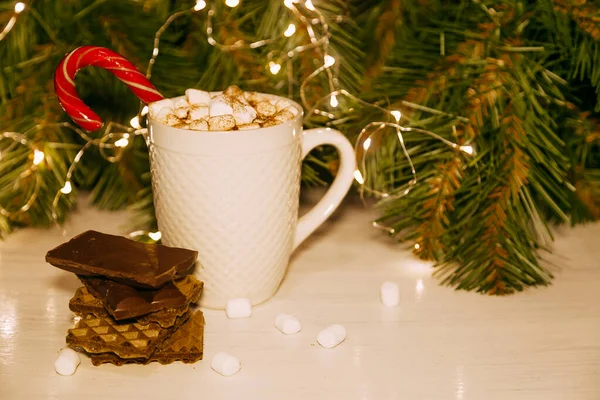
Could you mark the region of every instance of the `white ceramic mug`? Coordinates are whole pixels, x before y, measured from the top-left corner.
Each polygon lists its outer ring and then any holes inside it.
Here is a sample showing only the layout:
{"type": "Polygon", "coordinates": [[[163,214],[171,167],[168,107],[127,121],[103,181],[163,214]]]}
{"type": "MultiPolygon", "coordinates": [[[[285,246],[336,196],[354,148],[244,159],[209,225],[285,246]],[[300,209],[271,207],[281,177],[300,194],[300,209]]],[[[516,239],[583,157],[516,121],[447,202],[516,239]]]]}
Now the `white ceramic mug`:
{"type": "MultiPolygon", "coordinates": [[[[353,147],[346,137],[338,131],[328,128],[303,130],[303,111],[298,104],[285,99],[298,110],[295,119],[274,126],[250,130],[220,132],[216,131],[194,131],[170,127],[149,118],[148,125],[148,141],[156,216],[163,244],[193,249],[199,252],[197,265],[193,272],[196,277],[204,282],[204,291],[200,301],[202,307],[222,309],[230,298],[249,298],[253,305],[260,304],[273,296],[282,281],[293,250],[328,218],[341,202],[351,186],[356,165],[353,147]],[[299,197],[302,160],[312,149],[321,145],[333,145],[339,153],[340,165],[334,182],[319,203],[305,215],[298,219],[299,197]]],[[[269,95],[273,99],[284,99],[269,95]]]]}

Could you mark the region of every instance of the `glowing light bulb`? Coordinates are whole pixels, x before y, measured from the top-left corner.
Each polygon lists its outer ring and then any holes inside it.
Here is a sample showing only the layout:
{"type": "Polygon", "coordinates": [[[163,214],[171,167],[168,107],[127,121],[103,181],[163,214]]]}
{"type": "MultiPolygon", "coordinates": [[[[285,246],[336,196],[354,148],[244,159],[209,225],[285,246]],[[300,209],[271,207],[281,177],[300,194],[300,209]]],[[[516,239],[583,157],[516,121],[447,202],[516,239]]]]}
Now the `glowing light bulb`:
{"type": "Polygon", "coordinates": [[[460,146],[459,149],[464,152],[470,155],[472,155],[474,152],[474,148],[472,146],[468,145],[463,145],[465,146],[460,146]]]}
{"type": "Polygon", "coordinates": [[[331,107],[337,107],[339,104],[338,100],[336,96],[337,95],[332,95],[330,99],[330,103],[331,107]]]}
{"type": "Polygon", "coordinates": [[[368,138],[364,141],[363,146],[364,150],[368,150],[369,146],[370,148],[371,142],[371,138],[368,138]]]}
{"type": "Polygon", "coordinates": [[[285,31],[284,34],[285,37],[290,37],[296,32],[296,28],[294,24],[292,23],[291,22],[285,31]]]}
{"type": "Polygon", "coordinates": [[[305,5],[306,8],[312,11],[315,11],[315,9],[314,5],[313,5],[311,0],[306,0],[305,5]]]}
{"type": "Polygon", "coordinates": [[[269,67],[270,71],[273,75],[277,75],[279,72],[281,68],[281,65],[272,61],[269,62],[269,67]]]}
{"type": "Polygon", "coordinates": [[[390,112],[395,119],[397,123],[400,121],[402,115],[400,111],[396,110],[394,110],[390,112]]]}
{"type": "Polygon", "coordinates": [[[363,183],[364,185],[364,180],[360,171],[359,170],[355,170],[354,173],[354,177],[357,182],[362,185],[363,183]]]}
{"type": "Polygon", "coordinates": [[[324,65],[327,69],[328,68],[334,65],[336,60],[335,59],[335,58],[329,55],[326,55],[324,58],[324,65]]]}
{"type": "Polygon", "coordinates": [[[124,137],[120,139],[116,141],[115,141],[114,145],[117,147],[122,148],[126,147],[129,143],[128,139],[124,137]]]}
{"type": "Polygon", "coordinates": [[[228,6],[232,8],[233,8],[239,5],[240,1],[238,0],[226,0],[225,3],[228,6]]]}
{"type": "Polygon", "coordinates": [[[19,14],[24,11],[25,7],[26,7],[25,3],[21,2],[17,2],[14,7],[14,12],[17,14],[19,14]]]}
{"type": "Polygon", "coordinates": [[[207,4],[206,3],[204,0],[197,0],[195,5],[194,8],[195,11],[199,11],[205,8],[207,4]]]}
{"type": "Polygon", "coordinates": [[[64,186],[63,187],[60,191],[64,194],[68,194],[71,193],[72,189],[71,183],[68,181],[66,181],[64,186]]]}
{"type": "Polygon", "coordinates": [[[148,236],[153,240],[157,241],[161,239],[162,235],[160,231],[155,231],[157,232],[152,232],[148,233],[148,236]]]}
{"type": "Polygon", "coordinates": [[[45,156],[44,152],[34,149],[33,163],[34,165],[38,165],[44,160],[45,156]]]}
{"type": "Polygon", "coordinates": [[[134,116],[130,121],[130,124],[133,128],[138,129],[141,127],[138,116],[134,116]]]}
{"type": "Polygon", "coordinates": [[[147,114],[149,110],[148,106],[144,106],[141,111],[141,114],[142,116],[147,114]]]}
{"type": "Polygon", "coordinates": [[[296,0],[284,0],[284,4],[287,8],[291,9],[295,6],[292,5],[298,1],[296,0]]]}
{"type": "Polygon", "coordinates": [[[417,242],[414,246],[415,249],[418,250],[420,249],[420,246],[417,242]]]}

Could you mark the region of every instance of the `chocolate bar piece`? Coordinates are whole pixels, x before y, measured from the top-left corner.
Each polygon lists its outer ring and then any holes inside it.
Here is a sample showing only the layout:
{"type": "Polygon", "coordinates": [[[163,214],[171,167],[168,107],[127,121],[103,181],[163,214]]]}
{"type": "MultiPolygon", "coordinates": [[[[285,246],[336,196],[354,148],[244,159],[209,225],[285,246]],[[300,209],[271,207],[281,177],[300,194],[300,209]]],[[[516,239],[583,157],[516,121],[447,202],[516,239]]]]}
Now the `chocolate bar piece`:
{"type": "MultiPolygon", "coordinates": [[[[171,327],[174,323],[176,318],[185,313],[189,308],[189,304],[197,302],[201,294],[203,286],[203,282],[199,281],[191,275],[188,275],[183,278],[172,282],[178,291],[184,296],[185,300],[182,306],[174,308],[169,308],[150,313],[138,318],[137,322],[143,325],[146,325],[152,322],[158,323],[161,327],[166,328],[171,327]]],[[[69,309],[78,315],[88,314],[92,314],[98,317],[102,317],[110,315],[102,301],[89,292],[87,288],[82,287],[77,289],[75,294],[69,303],[69,309]]]]}
{"type": "Polygon", "coordinates": [[[192,250],[170,247],[158,244],[146,244],[137,242],[124,237],[106,234],[91,230],[79,235],[49,251],[46,255],[46,261],[56,267],[84,276],[103,276],[135,287],[146,288],[158,288],[170,281],[177,275],[183,275],[196,261],[198,253],[192,250]]]}
{"type": "Polygon", "coordinates": [[[113,353],[92,354],[91,357],[92,364],[96,366],[106,363],[111,363],[118,366],[128,363],[147,364],[151,362],[158,362],[161,364],[169,364],[176,361],[180,361],[184,363],[193,363],[203,358],[203,337],[205,321],[202,311],[198,310],[177,330],[172,333],[163,343],[158,346],[153,354],[147,358],[122,358],[113,353]]]}
{"type": "Polygon", "coordinates": [[[120,320],[137,317],[146,314],[168,308],[177,308],[186,304],[186,298],[171,282],[159,289],[152,290],[135,288],[121,283],[102,278],[79,276],[80,280],[84,283],[89,292],[101,300],[107,310],[115,320],[120,320]]]}
{"type": "Polygon", "coordinates": [[[72,347],[80,347],[90,353],[99,353],[112,352],[123,358],[148,358],[165,339],[188,319],[190,311],[178,318],[172,328],[164,329],[154,323],[143,325],[137,322],[125,323],[119,323],[110,317],[97,317],[90,315],[81,318],[73,329],[69,329],[66,339],[67,344],[72,347]]]}

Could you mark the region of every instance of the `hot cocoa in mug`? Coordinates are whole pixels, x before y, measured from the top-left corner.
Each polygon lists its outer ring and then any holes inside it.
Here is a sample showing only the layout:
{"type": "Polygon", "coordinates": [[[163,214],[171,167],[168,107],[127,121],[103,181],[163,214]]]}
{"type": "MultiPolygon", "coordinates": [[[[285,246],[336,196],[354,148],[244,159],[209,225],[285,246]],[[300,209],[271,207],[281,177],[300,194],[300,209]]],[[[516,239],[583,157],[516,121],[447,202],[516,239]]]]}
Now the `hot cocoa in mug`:
{"type": "Polygon", "coordinates": [[[192,274],[206,283],[200,303],[203,307],[222,309],[231,298],[248,298],[254,306],[273,297],[284,277],[292,252],[333,213],[351,187],[356,164],[352,145],[341,132],[328,128],[303,130],[303,110],[297,103],[285,98],[264,93],[244,92],[235,86],[221,92],[206,92],[190,89],[185,96],[149,103],[148,140],[156,215],[163,244],[198,250],[198,262],[192,274]],[[298,214],[302,160],[311,150],[320,145],[333,145],[340,154],[340,166],[333,184],[315,207],[299,219],[298,214]]]}

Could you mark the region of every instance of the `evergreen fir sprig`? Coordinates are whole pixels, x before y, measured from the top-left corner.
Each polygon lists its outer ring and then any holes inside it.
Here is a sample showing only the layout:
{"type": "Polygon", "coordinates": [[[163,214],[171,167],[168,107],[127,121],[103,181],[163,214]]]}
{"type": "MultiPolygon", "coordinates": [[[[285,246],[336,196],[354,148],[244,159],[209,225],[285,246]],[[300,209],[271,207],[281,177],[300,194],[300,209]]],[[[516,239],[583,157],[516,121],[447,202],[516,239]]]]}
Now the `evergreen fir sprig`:
{"type": "MultiPolygon", "coordinates": [[[[556,52],[556,43],[528,46],[524,39],[526,23],[534,11],[541,12],[541,1],[520,13],[516,2],[462,2],[461,7],[439,6],[438,11],[446,10],[448,18],[437,20],[438,13],[422,12],[416,7],[406,6],[415,25],[396,33],[405,40],[395,48],[390,61],[405,60],[402,67],[391,69],[378,82],[392,91],[392,99],[402,99],[465,116],[471,121],[466,126],[454,120],[458,141],[475,139],[477,155],[473,162],[463,161],[449,149],[414,151],[411,156],[420,176],[419,183],[405,197],[380,202],[384,214],[377,222],[392,227],[395,239],[416,243],[414,252],[424,258],[437,261],[437,274],[444,283],[463,289],[495,294],[511,293],[535,285],[547,285],[553,276],[541,263],[540,252],[551,238],[547,222],[551,220],[565,222],[572,211],[573,194],[580,192],[590,207],[589,199],[594,187],[577,191],[568,177],[572,161],[565,154],[566,139],[570,136],[562,118],[573,111],[568,84],[561,76],[569,77],[569,69],[564,73],[553,68],[554,60],[545,53],[537,54],[540,47],[556,52]],[[446,30],[447,21],[455,21],[463,30],[446,30]],[[440,51],[440,36],[444,37],[444,50],[440,51]]],[[[402,191],[410,174],[404,161],[396,164],[404,172],[393,183],[385,182],[382,187],[394,187],[402,191]]],[[[370,175],[382,176],[390,166],[383,162],[370,175]]],[[[404,115],[416,119],[424,117],[414,110],[403,110],[404,115]]],[[[553,11],[551,6],[542,12],[553,11]]]]}

